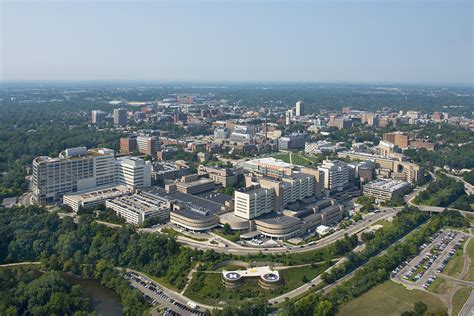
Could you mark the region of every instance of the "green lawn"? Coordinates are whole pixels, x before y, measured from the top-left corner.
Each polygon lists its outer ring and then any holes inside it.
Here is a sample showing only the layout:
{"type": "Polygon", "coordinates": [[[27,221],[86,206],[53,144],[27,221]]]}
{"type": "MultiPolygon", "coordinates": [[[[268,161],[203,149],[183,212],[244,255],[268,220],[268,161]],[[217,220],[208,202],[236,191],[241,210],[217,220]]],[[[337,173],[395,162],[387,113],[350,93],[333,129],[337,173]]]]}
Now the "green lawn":
{"type": "Polygon", "coordinates": [[[327,269],[326,265],[322,264],[315,267],[308,266],[304,267],[291,268],[279,271],[284,283],[280,288],[273,290],[266,290],[260,287],[257,279],[248,279],[244,280],[243,285],[236,289],[228,289],[223,286],[220,273],[204,273],[200,272],[194,273],[192,280],[187,289],[184,295],[198,302],[213,305],[238,303],[246,300],[258,298],[267,299],[280,295],[300,286],[304,284],[303,280],[304,276],[309,281],[327,269]]]}
{"type": "Polygon", "coordinates": [[[474,281],[474,238],[471,238],[467,246],[467,253],[470,259],[471,259],[471,263],[469,267],[469,271],[467,276],[467,280],[472,281],[474,281]]]}
{"type": "Polygon", "coordinates": [[[214,229],[213,232],[222,237],[230,241],[235,243],[236,242],[240,240],[240,233],[238,232],[236,232],[232,234],[228,234],[224,233],[223,229],[214,229]]]}
{"type": "Polygon", "coordinates": [[[460,274],[463,269],[464,264],[463,253],[463,244],[455,253],[451,259],[449,261],[443,273],[444,273],[450,276],[456,277],[460,274]]]}
{"type": "Polygon", "coordinates": [[[418,290],[408,290],[404,287],[392,281],[387,281],[375,287],[360,297],[352,300],[341,307],[339,315],[364,316],[395,315],[399,316],[403,311],[413,310],[414,303],[417,301],[422,301],[427,304],[431,312],[441,309],[446,311],[447,307],[439,298],[427,292],[418,290]]]}
{"type": "MultiPolygon", "coordinates": [[[[319,157],[308,156],[310,155],[294,154],[293,152],[292,157],[292,163],[298,165],[308,165],[315,164],[321,161],[319,157]]],[[[284,153],[276,155],[275,154],[274,158],[282,160],[287,163],[290,163],[290,158],[288,153],[284,153]]]]}
{"type": "Polygon", "coordinates": [[[209,239],[204,238],[200,238],[191,236],[187,234],[182,233],[173,229],[174,228],[168,227],[163,229],[162,228],[162,232],[167,234],[172,237],[176,236],[180,236],[191,239],[197,241],[204,242],[208,240],[209,239]]]}
{"type": "Polygon", "coordinates": [[[453,315],[458,315],[464,304],[467,300],[471,293],[471,289],[467,287],[463,287],[459,289],[458,289],[453,297],[452,302],[453,307],[452,314],[453,315]]]}
{"type": "Polygon", "coordinates": [[[449,292],[453,287],[454,285],[450,282],[440,277],[439,277],[426,289],[430,292],[432,292],[438,294],[445,294],[449,292]]]}

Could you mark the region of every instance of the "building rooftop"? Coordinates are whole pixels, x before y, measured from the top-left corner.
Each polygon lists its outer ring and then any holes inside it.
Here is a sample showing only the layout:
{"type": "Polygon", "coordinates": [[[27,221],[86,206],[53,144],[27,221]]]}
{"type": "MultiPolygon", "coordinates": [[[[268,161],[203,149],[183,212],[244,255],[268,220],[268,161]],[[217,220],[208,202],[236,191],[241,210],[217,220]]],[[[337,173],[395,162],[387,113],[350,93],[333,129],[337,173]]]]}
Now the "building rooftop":
{"type": "Polygon", "coordinates": [[[409,183],[405,181],[399,180],[379,179],[374,181],[373,181],[365,185],[364,184],[364,188],[369,188],[382,190],[386,191],[393,192],[402,188],[409,185],[409,183]]]}
{"type": "Polygon", "coordinates": [[[201,198],[224,205],[227,201],[231,201],[233,200],[233,196],[228,195],[217,192],[210,191],[212,192],[207,192],[196,195],[197,196],[201,198]]]}
{"type": "Polygon", "coordinates": [[[161,199],[153,199],[143,195],[139,194],[128,196],[123,196],[109,201],[107,202],[125,208],[129,211],[142,214],[155,211],[158,209],[164,209],[168,208],[167,200],[161,199]]]}
{"type": "Polygon", "coordinates": [[[82,201],[83,202],[93,201],[101,199],[111,199],[125,194],[132,193],[133,189],[124,185],[118,185],[116,186],[107,186],[95,188],[91,190],[80,191],[73,194],[68,194],[64,196],[69,199],[78,202],[82,201]]]}
{"type": "Polygon", "coordinates": [[[198,214],[205,215],[205,213],[213,214],[217,214],[221,212],[221,208],[224,203],[220,203],[215,200],[208,199],[195,195],[185,193],[178,191],[167,192],[163,189],[159,187],[152,187],[143,190],[143,192],[147,193],[154,196],[165,199],[169,201],[174,201],[175,203],[188,208],[198,210],[194,213],[198,214]]]}
{"type": "Polygon", "coordinates": [[[300,223],[301,222],[298,218],[287,216],[277,214],[279,213],[273,212],[269,212],[271,213],[264,214],[255,219],[255,220],[265,223],[273,225],[278,224],[288,226],[296,225],[300,223]]]}
{"type": "Polygon", "coordinates": [[[257,166],[262,165],[267,165],[272,166],[278,168],[293,168],[293,165],[272,157],[264,157],[266,158],[261,158],[250,160],[244,163],[247,165],[253,165],[257,166]]]}

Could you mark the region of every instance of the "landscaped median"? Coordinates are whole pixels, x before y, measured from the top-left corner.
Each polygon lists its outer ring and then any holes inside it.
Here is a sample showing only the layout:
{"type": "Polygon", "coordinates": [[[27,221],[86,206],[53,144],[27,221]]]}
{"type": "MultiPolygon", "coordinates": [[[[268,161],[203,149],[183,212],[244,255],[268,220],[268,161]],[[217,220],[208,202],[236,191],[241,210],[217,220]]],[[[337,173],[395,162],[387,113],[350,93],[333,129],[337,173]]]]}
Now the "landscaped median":
{"type": "Polygon", "coordinates": [[[162,233],[166,233],[167,234],[171,237],[174,237],[179,236],[183,237],[197,241],[201,242],[205,242],[209,240],[205,238],[196,237],[186,234],[177,231],[170,227],[166,227],[161,230],[162,233]]]}

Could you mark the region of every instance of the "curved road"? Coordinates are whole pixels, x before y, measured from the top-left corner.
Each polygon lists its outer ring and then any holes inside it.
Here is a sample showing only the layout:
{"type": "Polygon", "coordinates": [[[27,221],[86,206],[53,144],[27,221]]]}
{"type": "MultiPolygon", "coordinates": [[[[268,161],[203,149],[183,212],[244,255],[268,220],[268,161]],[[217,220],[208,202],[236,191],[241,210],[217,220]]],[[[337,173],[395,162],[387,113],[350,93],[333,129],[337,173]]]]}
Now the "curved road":
{"type": "Polygon", "coordinates": [[[177,239],[180,244],[196,249],[205,250],[213,250],[220,253],[231,253],[236,255],[243,256],[262,253],[263,254],[275,254],[298,253],[308,252],[314,250],[322,248],[327,245],[334,242],[338,239],[342,238],[346,233],[349,235],[358,234],[377,221],[383,219],[396,215],[397,209],[391,208],[386,208],[379,213],[373,213],[369,214],[362,220],[346,229],[338,231],[326,237],[321,239],[312,245],[295,246],[287,247],[269,248],[245,247],[231,244],[226,247],[222,247],[197,241],[181,236],[177,236],[177,239]]]}

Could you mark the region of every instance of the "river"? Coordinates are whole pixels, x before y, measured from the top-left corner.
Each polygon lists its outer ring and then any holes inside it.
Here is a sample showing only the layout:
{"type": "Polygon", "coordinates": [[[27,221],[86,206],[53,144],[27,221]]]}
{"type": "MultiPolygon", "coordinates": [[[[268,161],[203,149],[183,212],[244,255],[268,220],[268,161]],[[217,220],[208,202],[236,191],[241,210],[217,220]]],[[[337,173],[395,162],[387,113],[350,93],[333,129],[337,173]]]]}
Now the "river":
{"type": "Polygon", "coordinates": [[[80,285],[85,295],[86,295],[92,300],[92,304],[93,308],[97,315],[112,316],[119,315],[123,315],[122,309],[122,305],[118,296],[111,290],[100,284],[100,282],[96,280],[82,278],[69,273],[64,273],[63,276],[70,284],[75,285],[80,285]]]}

